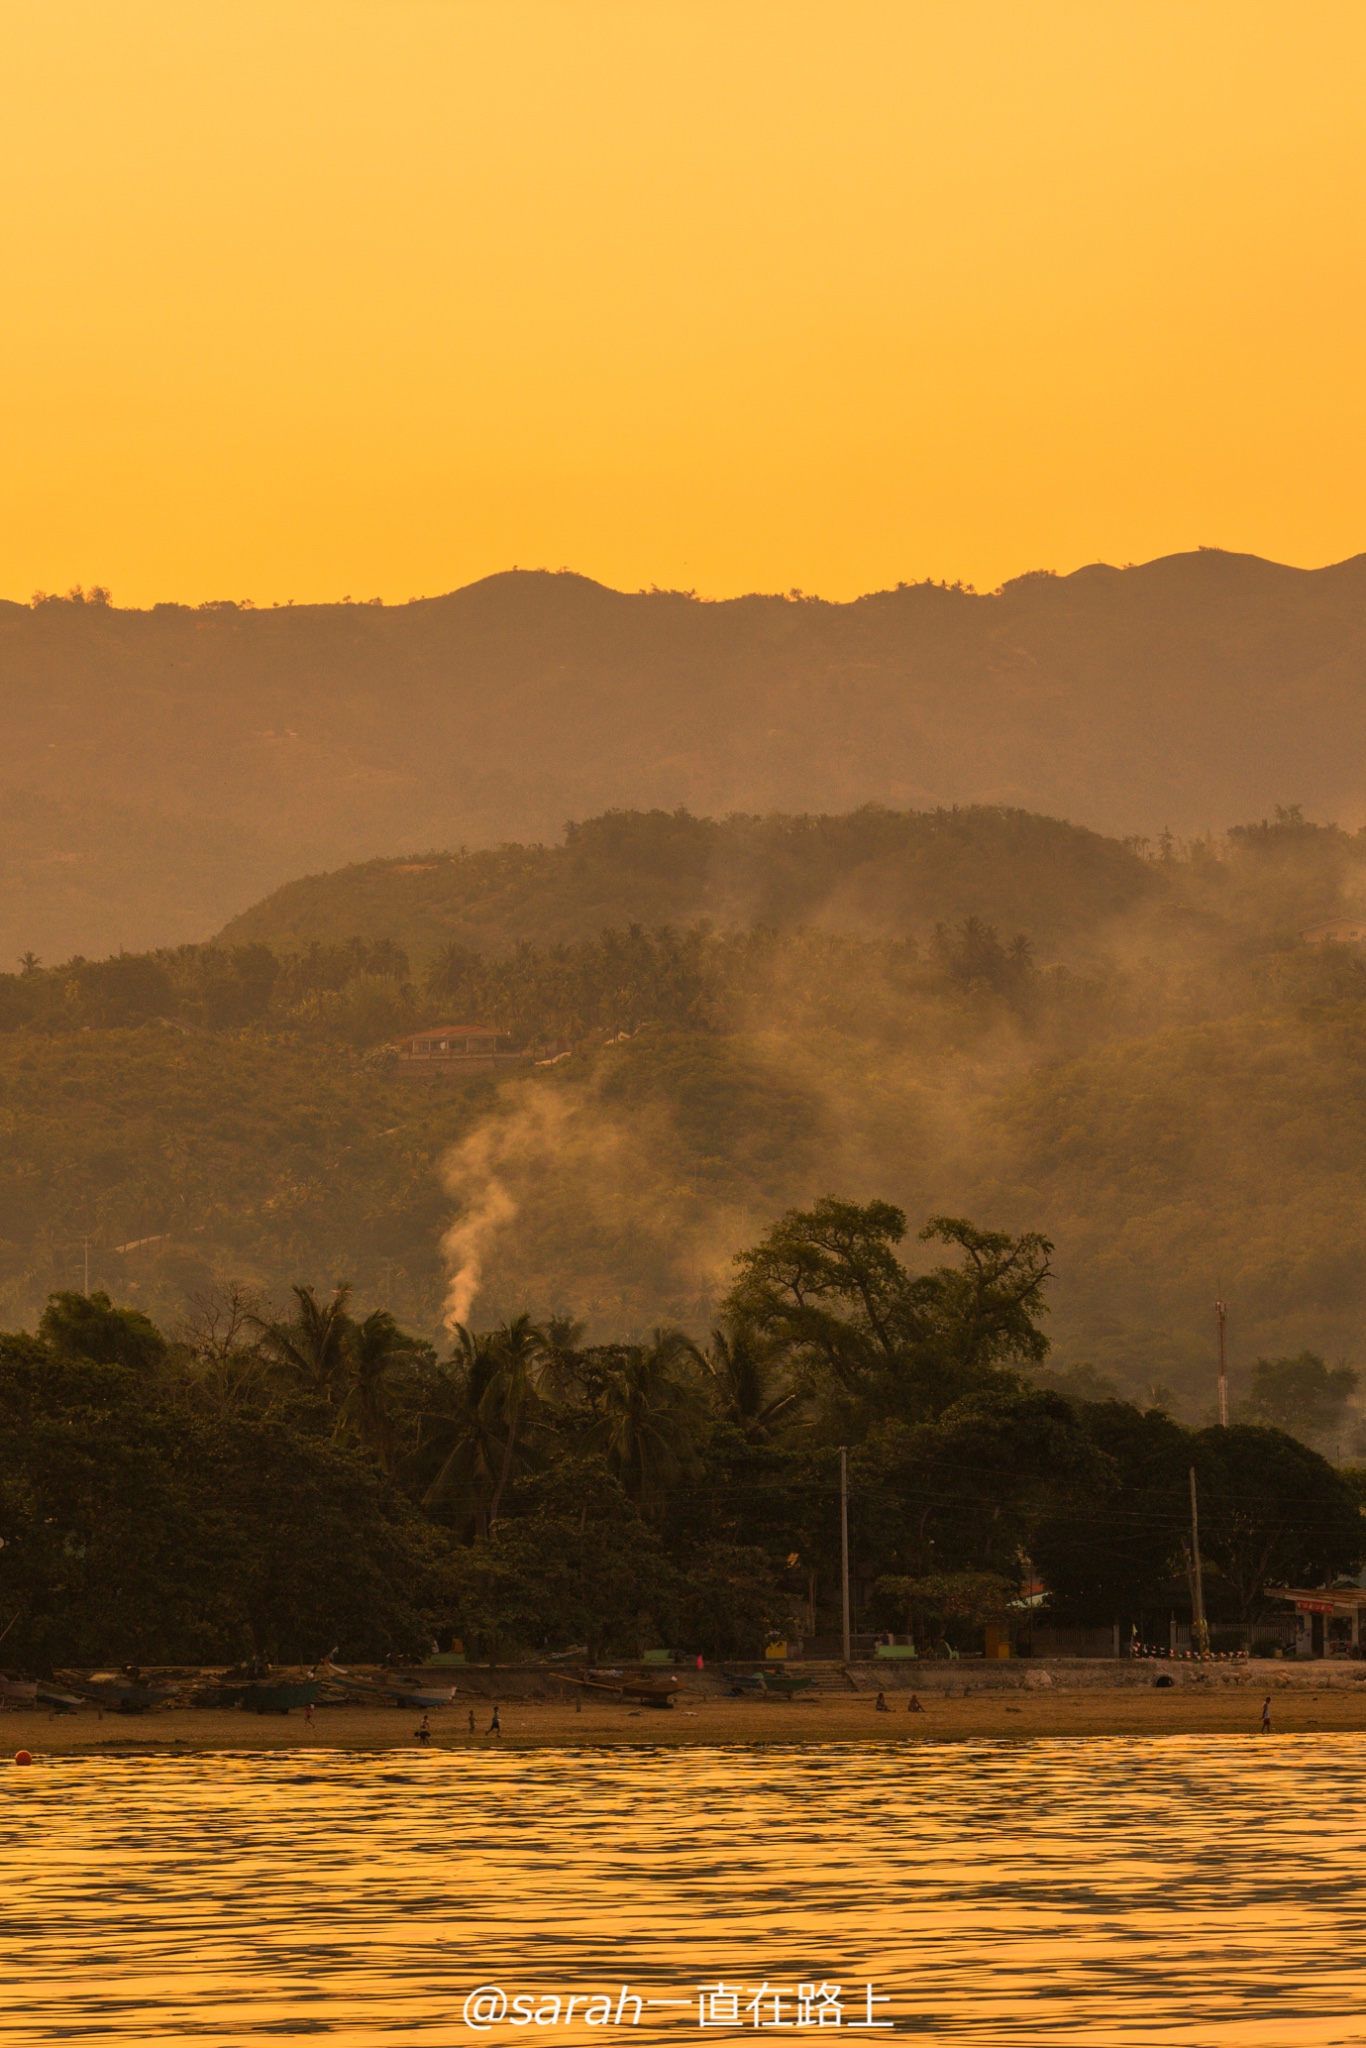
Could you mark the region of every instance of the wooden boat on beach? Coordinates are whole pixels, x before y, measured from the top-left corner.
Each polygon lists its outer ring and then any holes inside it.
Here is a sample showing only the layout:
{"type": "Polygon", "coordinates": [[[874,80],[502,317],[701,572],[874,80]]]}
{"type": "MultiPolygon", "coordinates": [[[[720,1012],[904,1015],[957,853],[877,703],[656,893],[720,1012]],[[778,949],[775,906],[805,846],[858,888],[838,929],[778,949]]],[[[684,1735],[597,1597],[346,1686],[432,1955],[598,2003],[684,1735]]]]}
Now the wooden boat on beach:
{"type": "Polygon", "coordinates": [[[30,1705],[36,1702],[39,1682],[9,1678],[0,1674],[0,1707],[30,1705]]]}
{"type": "Polygon", "coordinates": [[[80,1712],[86,1703],[74,1694],[39,1683],[36,1696],[37,1704],[46,1708],[51,1714],[70,1714],[80,1712]]]}
{"type": "Polygon", "coordinates": [[[145,1712],[168,1703],[180,1688],[175,1686],[155,1686],[144,1683],[138,1675],[101,1671],[85,1673],[65,1669],[55,1674],[67,1694],[86,1700],[107,1711],[129,1714],[145,1712]]]}
{"type": "Polygon", "coordinates": [[[734,1671],[723,1667],[722,1674],[733,1694],[737,1696],[744,1694],[761,1696],[766,1689],[762,1675],[758,1673],[734,1671]]]}
{"type": "Polygon", "coordinates": [[[449,1706],[457,1696],[458,1688],[454,1686],[439,1688],[410,1684],[399,1684],[393,1690],[392,1695],[398,1705],[407,1708],[419,1708],[429,1711],[449,1706]]]}
{"type": "Polygon", "coordinates": [[[664,1678],[630,1676],[621,1670],[582,1670],[576,1675],[564,1674],[567,1680],[589,1690],[613,1694],[618,1698],[657,1708],[670,1708],[682,1682],[675,1676],[664,1678]]]}
{"type": "Polygon", "coordinates": [[[765,1690],[780,1697],[789,1698],[814,1686],[816,1681],[812,1676],[765,1670],[760,1674],[765,1690]]]}
{"type": "Polygon", "coordinates": [[[322,1691],[321,1683],[314,1680],[275,1680],[267,1679],[223,1688],[224,1697],[220,1703],[260,1714],[272,1713],[287,1714],[293,1707],[306,1707],[316,1703],[322,1691]]]}
{"type": "Polygon", "coordinates": [[[723,1675],[735,1695],[763,1696],[770,1695],[781,1698],[789,1698],[815,1685],[814,1677],[767,1669],[745,1672],[723,1668],[723,1675]]]}
{"type": "Polygon", "coordinates": [[[455,1685],[435,1686],[423,1683],[421,1679],[402,1674],[392,1676],[357,1674],[326,1661],[320,1668],[323,1678],[341,1690],[349,1699],[432,1711],[449,1706],[459,1690],[455,1685]]]}

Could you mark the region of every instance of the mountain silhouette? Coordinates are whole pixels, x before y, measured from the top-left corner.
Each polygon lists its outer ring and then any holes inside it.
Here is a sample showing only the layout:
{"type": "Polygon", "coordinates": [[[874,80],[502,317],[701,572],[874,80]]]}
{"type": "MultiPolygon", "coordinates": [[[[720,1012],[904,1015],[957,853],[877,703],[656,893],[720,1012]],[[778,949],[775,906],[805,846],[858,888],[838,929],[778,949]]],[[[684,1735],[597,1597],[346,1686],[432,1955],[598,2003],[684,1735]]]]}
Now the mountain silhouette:
{"type": "Polygon", "coordinates": [[[559,837],[565,821],[621,806],[711,814],[845,811],[870,801],[908,810],[971,804],[1023,807],[1121,836],[1220,829],[1288,802],[1351,826],[1366,818],[1366,555],[1310,572],[1208,548],[1122,569],[1096,563],[1067,576],[1031,573],[988,595],[926,583],[839,603],[764,594],[711,603],[679,592],[620,593],[572,573],[508,571],[444,596],[397,606],[157,606],[141,612],[82,597],[0,605],[0,951],[58,957],[202,938],[266,891],[301,873],[382,855],[559,837]]]}

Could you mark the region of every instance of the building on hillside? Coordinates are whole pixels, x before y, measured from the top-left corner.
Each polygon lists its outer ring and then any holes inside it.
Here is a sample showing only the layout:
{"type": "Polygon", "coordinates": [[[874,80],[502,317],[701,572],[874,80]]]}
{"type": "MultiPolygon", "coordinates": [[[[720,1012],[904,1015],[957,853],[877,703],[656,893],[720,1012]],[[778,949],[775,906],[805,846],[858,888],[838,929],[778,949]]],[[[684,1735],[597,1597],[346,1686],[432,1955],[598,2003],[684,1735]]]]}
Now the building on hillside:
{"type": "Polygon", "coordinates": [[[1354,944],[1366,941],[1366,920],[1347,918],[1338,918],[1313,925],[1300,931],[1301,942],[1311,944],[1354,944]]]}
{"type": "Polygon", "coordinates": [[[434,1027],[405,1036],[398,1046],[399,1072],[421,1078],[446,1073],[463,1073],[517,1063],[527,1055],[512,1049],[511,1035],[493,1028],[480,1025],[454,1024],[434,1027]]]}

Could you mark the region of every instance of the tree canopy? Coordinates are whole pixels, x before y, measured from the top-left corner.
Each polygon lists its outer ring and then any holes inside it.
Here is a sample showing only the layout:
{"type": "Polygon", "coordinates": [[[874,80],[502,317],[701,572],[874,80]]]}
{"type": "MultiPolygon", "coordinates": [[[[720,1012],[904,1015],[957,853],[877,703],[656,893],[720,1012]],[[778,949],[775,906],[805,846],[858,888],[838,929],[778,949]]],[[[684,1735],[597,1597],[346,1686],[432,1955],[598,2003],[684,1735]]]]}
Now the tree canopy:
{"type": "Polygon", "coordinates": [[[298,1282],[286,1313],[267,1314],[238,1290],[203,1299],[195,1319],[172,1336],[103,1293],[53,1295],[35,1333],[0,1339],[0,1595],[10,1627],[6,1657],[30,1668],[118,1661],[313,1661],[334,1643],[350,1656],[419,1658],[453,1635],[491,1655],[636,1653],[655,1644],[724,1655],[759,1653],[769,1637],[837,1629],[840,1567],[838,1451],[848,1453],[855,1609],[863,1624],[970,1647],[985,1622],[1015,1616],[1023,1580],[1042,1571],[1055,1620],[1142,1622],[1179,1602],[1191,1467],[1198,1476],[1207,1603],[1214,1618],[1255,1622],[1284,1583],[1322,1583],[1366,1555],[1355,1484],[1308,1447],[1265,1423],[1190,1430],[1163,1413],[1035,1385],[1049,1277],[1047,1241],[932,1217],[916,1242],[955,1256],[917,1268],[902,1258],[907,1222],[892,1204],[831,1198],[786,1214],[739,1259],[723,1322],[704,1346],[667,1327],[642,1340],[590,1344],[576,1321],[519,1316],[432,1346],[339,1283],[324,1293],[298,1282]]]}

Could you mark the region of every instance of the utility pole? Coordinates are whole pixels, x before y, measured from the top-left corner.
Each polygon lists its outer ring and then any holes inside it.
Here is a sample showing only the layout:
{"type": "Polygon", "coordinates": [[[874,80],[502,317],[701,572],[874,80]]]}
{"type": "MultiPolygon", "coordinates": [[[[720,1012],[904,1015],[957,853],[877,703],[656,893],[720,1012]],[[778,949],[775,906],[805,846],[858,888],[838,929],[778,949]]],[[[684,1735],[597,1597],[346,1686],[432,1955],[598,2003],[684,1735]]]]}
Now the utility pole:
{"type": "Polygon", "coordinates": [[[1222,1299],[1217,1299],[1215,1305],[1218,1342],[1219,1414],[1220,1426],[1228,1426],[1228,1398],[1225,1343],[1226,1308],[1222,1299]]]}
{"type": "Polygon", "coordinates": [[[83,1238],[84,1262],[84,1294],[88,1299],[90,1291],[90,1267],[89,1256],[90,1240],[88,1235],[83,1238]]]}
{"type": "Polygon", "coordinates": [[[1197,1489],[1195,1469],[1193,1465],[1189,1472],[1191,1511],[1191,1552],[1192,1564],[1191,1579],[1193,1622],[1192,1631],[1193,1643],[1197,1653],[1207,1652],[1209,1647],[1208,1630],[1204,1613],[1202,1571],[1199,1541],[1197,1489]]]}
{"type": "Polygon", "coordinates": [[[851,1659],[850,1593],[848,1517],[848,1482],[847,1447],[840,1448],[841,1541],[842,1621],[843,1660],[847,1664],[851,1659]]]}

